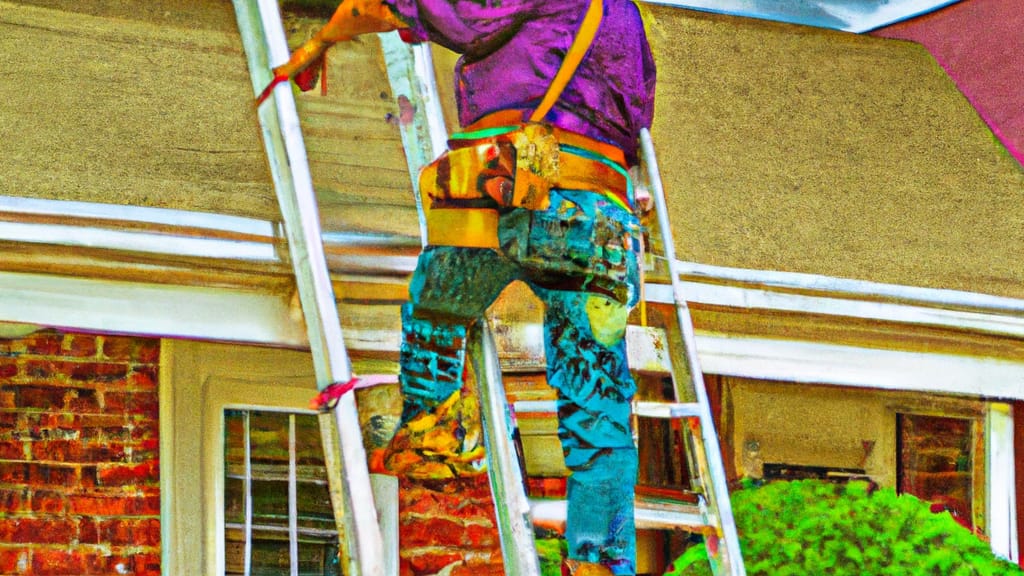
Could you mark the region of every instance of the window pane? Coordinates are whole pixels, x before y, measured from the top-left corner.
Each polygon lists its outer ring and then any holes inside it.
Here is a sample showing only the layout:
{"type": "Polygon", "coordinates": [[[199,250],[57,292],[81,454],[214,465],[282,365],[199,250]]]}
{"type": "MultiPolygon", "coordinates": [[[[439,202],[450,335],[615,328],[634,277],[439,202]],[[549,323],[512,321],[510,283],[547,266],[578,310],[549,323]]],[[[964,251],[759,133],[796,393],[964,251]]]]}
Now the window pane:
{"type": "Polygon", "coordinates": [[[972,527],[972,485],[973,457],[972,453],[973,421],[969,419],[905,414],[899,414],[899,439],[900,443],[898,481],[900,491],[944,507],[960,522],[968,527],[972,527]]]}
{"type": "MultiPolygon", "coordinates": [[[[225,410],[225,459],[224,498],[226,574],[244,574],[246,555],[246,514],[248,505],[252,516],[251,537],[251,572],[252,576],[290,574],[289,493],[289,413],[266,411],[225,410]],[[250,464],[246,464],[246,441],[248,437],[250,464]]],[[[338,540],[328,488],[318,421],[315,415],[295,414],[296,503],[298,518],[298,568],[301,575],[341,575],[338,557],[338,540]]]]}

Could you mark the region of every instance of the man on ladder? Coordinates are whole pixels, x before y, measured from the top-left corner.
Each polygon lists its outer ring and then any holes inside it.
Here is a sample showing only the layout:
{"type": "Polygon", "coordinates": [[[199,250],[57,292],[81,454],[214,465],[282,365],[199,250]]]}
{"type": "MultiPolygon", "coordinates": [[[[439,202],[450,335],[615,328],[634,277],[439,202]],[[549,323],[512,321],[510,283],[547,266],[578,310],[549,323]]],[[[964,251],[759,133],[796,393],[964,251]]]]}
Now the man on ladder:
{"type": "Polygon", "coordinates": [[[275,71],[275,83],[315,70],[327,47],[360,34],[399,29],[406,40],[435,42],[462,54],[455,73],[460,123],[465,131],[452,137],[449,151],[425,169],[420,180],[421,193],[429,198],[428,240],[410,284],[410,300],[402,309],[401,385],[404,398],[403,424],[382,460],[386,471],[440,477],[481,473],[484,466],[479,434],[472,433],[459,406],[466,371],[465,346],[467,331],[510,281],[524,280],[545,304],[545,345],[548,381],[558,392],[559,432],[568,469],[568,572],[580,574],[635,574],[634,487],[638,463],[630,426],[630,401],[636,388],[627,366],[624,336],[629,310],[638,301],[639,283],[637,256],[639,229],[629,168],[637,163],[639,132],[652,121],[655,71],[639,12],[631,0],[343,0],[330,22],[275,71]]]}

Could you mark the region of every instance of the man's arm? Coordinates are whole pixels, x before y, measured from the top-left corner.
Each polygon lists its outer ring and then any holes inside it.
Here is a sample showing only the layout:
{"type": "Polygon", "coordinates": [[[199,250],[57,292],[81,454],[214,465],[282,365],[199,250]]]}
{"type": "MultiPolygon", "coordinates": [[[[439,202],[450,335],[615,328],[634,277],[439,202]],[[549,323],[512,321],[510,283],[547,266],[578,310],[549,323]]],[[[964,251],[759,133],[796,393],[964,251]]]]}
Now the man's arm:
{"type": "Polygon", "coordinates": [[[382,0],[343,0],[336,10],[329,22],[310,39],[292,53],[289,61],[273,70],[274,78],[258,99],[259,104],[270,94],[272,89],[277,83],[289,80],[320,59],[326,50],[338,42],[345,41],[362,34],[384,32],[407,27],[382,0]]]}
{"type": "Polygon", "coordinates": [[[404,23],[394,15],[390,8],[381,0],[343,0],[328,23],[311,38],[294,52],[287,63],[274,69],[275,75],[287,75],[290,79],[319,58],[327,48],[338,42],[345,41],[362,34],[384,32],[406,27],[404,23]]]}

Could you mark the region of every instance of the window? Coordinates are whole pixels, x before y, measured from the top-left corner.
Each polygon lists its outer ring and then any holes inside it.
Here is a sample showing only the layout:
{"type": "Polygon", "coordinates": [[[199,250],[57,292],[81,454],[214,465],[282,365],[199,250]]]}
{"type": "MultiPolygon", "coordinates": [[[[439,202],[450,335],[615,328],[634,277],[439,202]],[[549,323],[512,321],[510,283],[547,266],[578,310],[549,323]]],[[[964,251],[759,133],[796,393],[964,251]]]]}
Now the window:
{"type": "MultiPolygon", "coordinates": [[[[278,498],[270,510],[263,508],[264,491],[288,495],[289,437],[296,437],[296,497],[307,497],[299,479],[313,479],[312,464],[299,455],[319,452],[320,433],[307,433],[302,430],[316,422],[316,415],[304,408],[317,392],[309,354],[295,351],[164,339],[160,382],[161,418],[161,464],[164,573],[186,576],[218,575],[244,573],[244,539],[238,536],[245,531],[245,477],[250,477],[253,526],[276,525],[277,531],[256,529],[253,551],[258,558],[272,533],[288,542],[289,513],[279,506],[289,500],[278,498]],[[245,475],[245,430],[249,429],[250,473],[245,475]],[[290,433],[289,415],[296,414],[295,434],[290,433]],[[266,515],[274,515],[276,524],[262,521],[266,515]],[[302,441],[316,441],[317,448],[303,446],[302,441]],[[250,420],[249,427],[241,424],[247,416],[250,420]]],[[[276,551],[283,555],[274,568],[259,568],[261,560],[250,563],[251,574],[290,574],[291,566],[288,549],[276,551]]],[[[303,531],[299,532],[300,559],[307,544],[324,545],[325,541],[311,542],[303,531]]],[[[298,504],[296,517],[321,508],[312,504],[298,504]]],[[[301,561],[298,567],[301,573],[311,573],[301,561]]]]}
{"type": "Polygon", "coordinates": [[[319,576],[341,574],[338,556],[338,535],[331,505],[317,417],[313,415],[263,410],[225,409],[224,414],[224,531],[225,573],[229,575],[270,575],[285,574],[319,576]]]}
{"type": "MultiPolygon", "coordinates": [[[[333,563],[336,540],[321,447],[318,415],[306,407],[317,392],[310,353],[291,350],[174,340],[163,340],[160,387],[161,412],[162,572],[182,576],[244,574],[246,516],[251,514],[251,574],[339,574],[333,563]],[[287,498],[294,440],[294,498],[287,498]],[[249,471],[246,475],[246,429],[249,436],[249,471]],[[297,571],[292,571],[292,557],[298,558],[297,571]],[[293,539],[298,553],[290,554],[293,539]],[[288,508],[295,501],[294,513],[288,508]],[[251,492],[245,490],[247,478],[251,492]],[[252,505],[246,513],[246,501],[252,505]]],[[[385,537],[397,543],[398,517],[397,481],[392,477],[371,478],[385,537]]],[[[387,548],[386,562],[397,562],[397,548],[387,548]]]]}
{"type": "Polygon", "coordinates": [[[975,491],[975,475],[983,469],[975,465],[976,453],[983,454],[982,447],[976,445],[981,439],[980,425],[974,419],[901,413],[897,415],[898,450],[897,470],[898,488],[901,493],[908,493],[933,504],[933,508],[948,510],[953,517],[967,528],[975,528],[975,518],[979,517],[983,503],[979,501],[975,491]]]}

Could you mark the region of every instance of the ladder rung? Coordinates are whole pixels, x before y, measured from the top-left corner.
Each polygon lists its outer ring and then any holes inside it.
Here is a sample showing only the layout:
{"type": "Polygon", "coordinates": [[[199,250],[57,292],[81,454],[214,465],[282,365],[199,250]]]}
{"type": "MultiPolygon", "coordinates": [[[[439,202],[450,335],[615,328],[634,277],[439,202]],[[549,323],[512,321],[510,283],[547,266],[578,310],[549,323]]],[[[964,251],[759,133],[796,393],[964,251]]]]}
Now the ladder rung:
{"type": "MultiPolygon", "coordinates": [[[[685,503],[668,506],[661,504],[652,504],[638,499],[635,504],[635,521],[637,529],[677,529],[694,532],[703,532],[714,526],[710,519],[705,519],[697,505],[685,503]]],[[[564,522],[567,514],[567,501],[559,499],[539,499],[530,501],[531,516],[534,522],[564,522]]]]}
{"type": "Polygon", "coordinates": [[[513,403],[514,410],[516,414],[553,414],[557,413],[557,403],[553,400],[543,400],[527,401],[521,400],[513,403]]]}
{"type": "Polygon", "coordinates": [[[700,405],[696,403],[663,402],[645,401],[638,401],[633,403],[633,410],[636,415],[641,417],[654,418],[669,419],[700,416],[700,405]]]}
{"type": "MultiPolygon", "coordinates": [[[[634,413],[639,417],[669,419],[673,418],[700,417],[700,406],[696,403],[662,402],[652,401],[637,401],[632,404],[634,413]]],[[[514,409],[517,414],[554,414],[558,411],[556,401],[551,399],[546,401],[518,401],[514,403],[514,409]]]]}

